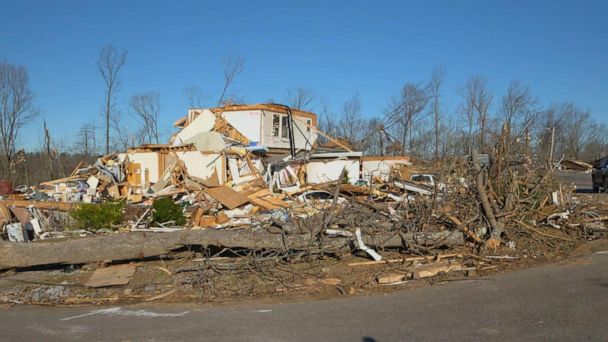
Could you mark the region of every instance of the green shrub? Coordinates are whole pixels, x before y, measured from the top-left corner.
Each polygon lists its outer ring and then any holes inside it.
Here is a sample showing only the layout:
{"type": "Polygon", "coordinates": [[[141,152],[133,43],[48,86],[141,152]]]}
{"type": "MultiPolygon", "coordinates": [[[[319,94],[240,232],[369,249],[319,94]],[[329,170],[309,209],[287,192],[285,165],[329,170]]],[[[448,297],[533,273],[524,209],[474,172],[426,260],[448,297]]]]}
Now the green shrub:
{"type": "Polygon", "coordinates": [[[123,213],[124,203],[120,202],[105,202],[107,203],[93,204],[82,203],[75,210],[71,212],[71,216],[76,222],[77,227],[93,231],[103,228],[107,228],[112,229],[114,225],[120,224],[123,219],[123,213]]]}
{"type": "Polygon", "coordinates": [[[174,221],[176,225],[180,226],[186,224],[186,220],[183,214],[182,209],[179,205],[175,204],[171,199],[167,198],[162,198],[157,200],[153,204],[153,222],[158,223],[163,223],[171,221],[174,221]]]}

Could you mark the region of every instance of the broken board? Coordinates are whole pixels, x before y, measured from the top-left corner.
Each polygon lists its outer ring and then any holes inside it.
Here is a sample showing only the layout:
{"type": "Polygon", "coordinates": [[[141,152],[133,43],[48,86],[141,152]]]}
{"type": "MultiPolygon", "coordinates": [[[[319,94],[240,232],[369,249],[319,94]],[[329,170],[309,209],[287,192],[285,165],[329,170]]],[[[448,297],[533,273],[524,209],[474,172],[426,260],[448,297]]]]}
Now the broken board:
{"type": "Polygon", "coordinates": [[[240,193],[225,185],[219,187],[206,189],[205,192],[210,196],[216,200],[229,209],[234,209],[240,206],[249,202],[249,198],[243,194],[240,193]]]}
{"type": "Polygon", "coordinates": [[[104,268],[98,268],[85,283],[84,286],[89,287],[101,287],[125,285],[128,284],[136,271],[137,266],[129,264],[121,265],[112,266],[104,268]]]}

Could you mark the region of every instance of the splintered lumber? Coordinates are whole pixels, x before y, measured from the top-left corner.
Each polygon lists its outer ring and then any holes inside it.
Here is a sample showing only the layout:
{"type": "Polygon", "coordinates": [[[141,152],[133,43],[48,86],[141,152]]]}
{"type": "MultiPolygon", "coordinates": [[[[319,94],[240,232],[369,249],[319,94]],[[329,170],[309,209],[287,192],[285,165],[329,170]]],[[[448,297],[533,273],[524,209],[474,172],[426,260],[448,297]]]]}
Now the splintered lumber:
{"type": "Polygon", "coordinates": [[[375,261],[368,261],[348,263],[347,266],[351,267],[360,266],[364,266],[384,264],[399,263],[404,263],[418,261],[430,261],[435,260],[439,261],[443,259],[457,258],[461,258],[464,256],[461,254],[442,254],[444,255],[430,256],[424,256],[403,258],[393,259],[386,259],[375,261]]]}
{"type": "MultiPolygon", "coordinates": [[[[312,251],[331,248],[337,250],[350,248],[350,237],[336,237],[323,239],[323,245],[309,234],[282,235],[259,231],[250,232],[227,230],[183,230],[165,233],[130,232],[99,236],[91,236],[66,240],[43,240],[39,242],[27,243],[0,242],[0,269],[21,268],[44,265],[63,264],[79,264],[109,260],[130,260],[165,255],[176,249],[186,246],[214,246],[257,250],[262,249],[284,251],[288,250],[299,251],[312,251]]],[[[403,245],[403,239],[412,243],[428,246],[440,244],[453,246],[464,243],[463,233],[457,231],[449,232],[443,231],[435,233],[409,233],[396,236],[392,234],[377,234],[373,237],[364,236],[365,243],[369,246],[376,247],[397,248],[403,245]]]]}
{"type": "Polygon", "coordinates": [[[76,204],[64,202],[40,201],[20,200],[16,200],[7,199],[3,200],[0,200],[0,205],[3,205],[7,207],[17,207],[26,208],[32,206],[37,209],[53,210],[64,211],[70,211],[75,208],[76,204]]]}
{"type": "Polygon", "coordinates": [[[243,205],[249,202],[249,198],[243,194],[240,193],[225,185],[219,187],[206,189],[205,192],[210,196],[216,200],[229,209],[234,209],[243,205]]]}
{"type": "Polygon", "coordinates": [[[377,280],[379,284],[390,284],[399,283],[407,279],[407,275],[406,274],[398,273],[391,273],[389,274],[377,277],[377,280]]]}
{"type": "Polygon", "coordinates": [[[452,260],[445,260],[443,261],[437,262],[420,266],[413,271],[413,278],[418,279],[432,277],[440,273],[448,273],[454,271],[459,271],[463,270],[463,266],[460,262],[452,260]]]}

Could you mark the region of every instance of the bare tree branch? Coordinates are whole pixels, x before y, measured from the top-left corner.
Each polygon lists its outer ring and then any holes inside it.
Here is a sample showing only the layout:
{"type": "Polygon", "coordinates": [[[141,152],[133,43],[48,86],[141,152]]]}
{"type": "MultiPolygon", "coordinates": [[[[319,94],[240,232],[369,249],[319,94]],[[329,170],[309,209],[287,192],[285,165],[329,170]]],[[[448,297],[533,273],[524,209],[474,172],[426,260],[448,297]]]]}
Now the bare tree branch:
{"type": "Polygon", "coordinates": [[[16,144],[19,137],[20,129],[31,121],[38,114],[33,104],[34,96],[29,86],[29,79],[27,71],[24,66],[18,66],[2,60],[0,63],[0,151],[2,154],[2,177],[6,179],[15,179],[14,173],[16,154],[16,144]]]}
{"type": "Polygon", "coordinates": [[[119,73],[126,61],[127,52],[123,50],[119,52],[113,45],[108,45],[101,50],[97,64],[99,72],[104,82],[105,88],[103,112],[105,121],[105,150],[106,154],[110,152],[110,135],[111,117],[114,110],[115,104],[114,100],[115,94],[118,90],[120,82],[119,77],[119,73]]]}
{"type": "Polygon", "coordinates": [[[315,98],[315,93],[311,89],[307,88],[300,87],[298,88],[287,89],[285,100],[288,105],[293,108],[309,111],[313,109],[312,104],[315,98]]]}
{"type": "Polygon", "coordinates": [[[229,88],[234,81],[237,76],[241,73],[244,67],[245,61],[239,54],[235,56],[227,56],[223,57],[221,62],[223,66],[224,80],[224,85],[220,96],[218,102],[218,106],[223,104],[226,93],[229,88]]]}
{"type": "Polygon", "coordinates": [[[144,140],[144,143],[159,143],[159,138],[158,121],[160,114],[160,97],[158,93],[148,92],[149,93],[135,95],[131,98],[130,103],[132,109],[141,126],[140,133],[144,140]]]}

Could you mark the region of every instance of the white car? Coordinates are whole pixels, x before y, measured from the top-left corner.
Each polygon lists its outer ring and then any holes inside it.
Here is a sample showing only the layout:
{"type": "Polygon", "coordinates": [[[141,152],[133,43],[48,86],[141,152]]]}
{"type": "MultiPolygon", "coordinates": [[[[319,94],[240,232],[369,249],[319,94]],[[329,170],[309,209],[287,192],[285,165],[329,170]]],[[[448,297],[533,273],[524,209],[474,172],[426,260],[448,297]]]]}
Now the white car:
{"type": "Polygon", "coordinates": [[[27,185],[19,185],[13,190],[17,193],[19,193],[24,194],[28,192],[29,188],[27,185]]]}
{"type": "MultiPolygon", "coordinates": [[[[298,196],[297,198],[300,202],[307,203],[330,203],[334,200],[334,195],[328,191],[320,190],[308,190],[298,196]]],[[[337,204],[345,203],[346,199],[342,197],[338,197],[337,204]]]]}

